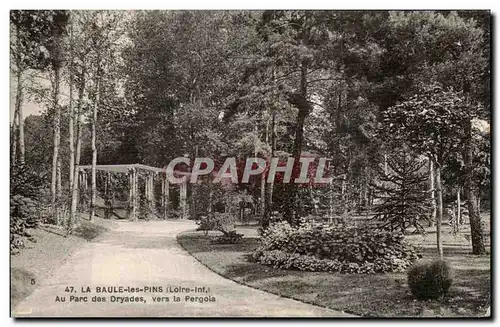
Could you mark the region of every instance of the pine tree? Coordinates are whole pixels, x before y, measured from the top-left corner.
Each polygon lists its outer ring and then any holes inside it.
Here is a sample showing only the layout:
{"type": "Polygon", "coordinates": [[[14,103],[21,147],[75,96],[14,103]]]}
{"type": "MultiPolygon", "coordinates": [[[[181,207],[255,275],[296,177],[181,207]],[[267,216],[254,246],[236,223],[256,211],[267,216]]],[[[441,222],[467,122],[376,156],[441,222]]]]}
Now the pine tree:
{"type": "Polygon", "coordinates": [[[419,160],[416,156],[405,151],[396,151],[387,156],[387,162],[388,168],[386,172],[382,166],[379,172],[380,176],[379,182],[373,185],[376,191],[375,197],[381,199],[380,203],[376,205],[374,209],[376,213],[373,219],[383,222],[382,228],[399,229],[404,232],[408,227],[414,227],[419,231],[423,230],[421,222],[429,217],[430,203],[428,193],[428,176],[423,168],[427,162],[423,160],[419,160]]]}

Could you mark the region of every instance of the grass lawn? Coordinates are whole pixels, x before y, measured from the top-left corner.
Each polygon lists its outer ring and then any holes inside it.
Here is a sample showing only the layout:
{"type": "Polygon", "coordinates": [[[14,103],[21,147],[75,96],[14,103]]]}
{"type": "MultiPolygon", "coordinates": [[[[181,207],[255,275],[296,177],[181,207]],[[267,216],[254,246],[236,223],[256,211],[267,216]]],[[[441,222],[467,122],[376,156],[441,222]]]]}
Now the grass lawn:
{"type": "MultiPolygon", "coordinates": [[[[219,274],[234,281],[276,294],[314,304],[362,316],[384,317],[405,316],[422,316],[469,317],[483,316],[490,302],[490,256],[474,256],[470,254],[471,248],[464,234],[468,232],[465,229],[455,236],[450,233],[449,229],[444,226],[444,255],[454,269],[454,282],[448,295],[441,300],[425,301],[416,301],[408,290],[405,273],[393,273],[366,275],[358,274],[351,275],[276,269],[253,261],[251,254],[258,245],[258,238],[255,229],[245,228],[237,228],[246,236],[240,244],[228,245],[218,245],[210,244],[210,240],[216,233],[211,231],[207,238],[202,232],[187,232],[178,236],[178,243],[202,263],[219,274]]],[[[435,256],[435,235],[429,230],[428,236],[414,235],[409,236],[410,241],[421,247],[425,259],[435,256]]]]}
{"type": "Polygon", "coordinates": [[[85,243],[92,240],[106,231],[113,227],[113,222],[96,217],[93,223],[83,220],[80,226],[74,230],[73,235],[66,237],[60,235],[56,232],[47,230],[40,228],[30,230],[30,233],[34,235],[36,242],[26,241],[26,247],[17,254],[11,256],[11,310],[22,300],[34,291],[39,283],[53,272],[55,268],[61,266],[69,255],[85,243]]]}

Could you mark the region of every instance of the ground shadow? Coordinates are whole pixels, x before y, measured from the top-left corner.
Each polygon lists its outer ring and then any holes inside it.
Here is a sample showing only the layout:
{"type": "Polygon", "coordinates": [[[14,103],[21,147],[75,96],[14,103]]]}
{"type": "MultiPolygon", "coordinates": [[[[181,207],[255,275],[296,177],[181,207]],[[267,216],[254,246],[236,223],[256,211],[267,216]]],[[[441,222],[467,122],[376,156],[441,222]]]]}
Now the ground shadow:
{"type": "Polygon", "coordinates": [[[93,240],[104,232],[110,230],[102,226],[85,222],[84,222],[74,229],[72,234],[75,236],[80,237],[88,241],[92,241],[93,240]]]}
{"type": "Polygon", "coordinates": [[[193,232],[181,235],[182,240],[182,244],[189,248],[189,251],[194,254],[197,253],[210,252],[214,251],[221,252],[240,252],[244,254],[255,251],[259,244],[259,238],[255,237],[246,237],[242,239],[239,243],[233,244],[212,244],[211,242],[215,237],[210,235],[205,236],[200,232],[193,232]]]}

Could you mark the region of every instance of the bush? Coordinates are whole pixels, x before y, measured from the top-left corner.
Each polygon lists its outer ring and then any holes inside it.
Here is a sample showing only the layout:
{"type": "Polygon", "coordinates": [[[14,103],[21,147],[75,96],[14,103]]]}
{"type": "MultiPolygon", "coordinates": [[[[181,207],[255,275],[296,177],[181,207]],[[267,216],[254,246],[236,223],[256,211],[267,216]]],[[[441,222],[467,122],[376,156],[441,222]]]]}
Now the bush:
{"type": "Polygon", "coordinates": [[[445,295],[453,283],[452,270],[449,264],[445,260],[437,259],[432,261],[426,261],[418,262],[408,270],[408,285],[413,295],[418,299],[435,299],[445,295]]]}
{"type": "Polygon", "coordinates": [[[261,243],[254,256],[259,262],[286,268],[293,268],[302,270],[321,271],[334,271],[350,273],[368,273],[398,271],[405,271],[419,256],[414,247],[406,242],[403,234],[380,230],[367,226],[358,227],[340,226],[328,226],[317,224],[303,224],[297,228],[292,228],[287,222],[281,222],[272,225],[262,232],[261,243]]]}
{"type": "Polygon", "coordinates": [[[234,223],[235,219],[234,216],[229,213],[215,213],[208,216],[202,216],[200,220],[197,221],[198,226],[197,231],[204,231],[206,236],[209,230],[218,231],[224,234],[215,238],[211,242],[215,244],[233,244],[238,242],[242,240],[243,234],[237,233],[234,229],[234,223]]]}
{"type": "Polygon", "coordinates": [[[243,237],[243,234],[238,233],[235,231],[231,231],[217,237],[211,241],[211,243],[216,244],[234,244],[240,242],[243,237]]]}
{"type": "Polygon", "coordinates": [[[206,236],[208,231],[215,230],[215,227],[214,220],[209,218],[211,217],[209,216],[201,216],[201,218],[200,219],[196,221],[196,223],[198,226],[196,230],[199,231],[204,231],[206,236]]]}
{"type": "Polygon", "coordinates": [[[18,217],[23,223],[26,228],[33,228],[37,227],[39,217],[37,207],[38,209],[38,202],[30,198],[19,195],[13,195],[10,200],[10,213],[11,217],[18,217]]]}
{"type": "Polygon", "coordinates": [[[19,195],[13,195],[10,200],[10,235],[11,251],[15,252],[15,249],[24,247],[24,237],[29,235],[26,230],[28,228],[33,228],[37,227],[39,218],[36,202],[30,198],[19,195]]]}
{"type": "Polygon", "coordinates": [[[210,231],[208,230],[219,231],[224,234],[228,233],[234,229],[234,225],[235,219],[233,215],[229,213],[219,213],[217,212],[208,216],[202,216],[200,220],[197,221],[198,226],[197,230],[200,231],[210,231]]]}
{"type": "Polygon", "coordinates": [[[260,246],[258,250],[266,251],[278,249],[284,249],[289,242],[291,238],[295,231],[294,227],[291,227],[289,223],[283,221],[270,224],[270,226],[266,229],[260,229],[259,233],[261,237],[261,241],[260,246]]]}
{"type": "Polygon", "coordinates": [[[13,254],[19,249],[23,247],[25,238],[31,236],[26,229],[37,227],[42,215],[40,213],[40,203],[39,199],[41,190],[44,185],[44,177],[38,175],[25,165],[11,167],[10,200],[10,249],[13,254]]]}
{"type": "Polygon", "coordinates": [[[313,256],[307,255],[302,255],[295,253],[289,253],[278,250],[260,252],[258,259],[260,263],[283,269],[295,269],[305,271],[340,273],[350,274],[351,273],[365,273],[367,274],[376,272],[393,271],[399,271],[401,266],[401,260],[395,258],[388,261],[384,260],[375,260],[375,262],[366,262],[361,264],[353,262],[341,261],[334,259],[319,259],[313,256]]]}
{"type": "Polygon", "coordinates": [[[26,165],[21,165],[17,166],[11,167],[10,185],[10,192],[11,196],[17,195],[21,195],[33,199],[38,197],[41,189],[46,185],[46,176],[42,176],[37,174],[33,169],[26,165]]]}

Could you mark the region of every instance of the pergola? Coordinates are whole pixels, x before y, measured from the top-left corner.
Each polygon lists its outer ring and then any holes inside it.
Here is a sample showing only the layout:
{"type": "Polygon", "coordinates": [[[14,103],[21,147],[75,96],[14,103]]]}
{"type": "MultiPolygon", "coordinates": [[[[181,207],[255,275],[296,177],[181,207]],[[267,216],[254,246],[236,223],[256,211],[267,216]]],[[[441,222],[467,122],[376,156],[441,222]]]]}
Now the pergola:
{"type": "MultiPolygon", "coordinates": [[[[161,199],[162,215],[163,219],[167,218],[169,206],[169,184],[166,172],[164,168],[160,168],[139,164],[119,164],[117,165],[96,165],[96,170],[107,172],[106,179],[107,183],[111,183],[112,173],[121,173],[129,175],[129,219],[133,220],[137,220],[137,213],[139,202],[139,191],[138,187],[139,175],[145,175],[145,182],[144,195],[150,205],[154,202],[154,181],[156,176],[160,176],[161,180],[161,199]]],[[[182,213],[182,218],[187,218],[187,187],[186,183],[180,183],[180,206],[182,213]]],[[[80,165],[79,170],[80,185],[85,189],[88,189],[87,180],[87,175],[92,169],[92,165],[80,165]]],[[[176,172],[176,174],[185,174],[182,172],[176,172]]],[[[110,188],[106,188],[107,193],[110,188]]]]}

